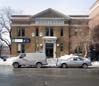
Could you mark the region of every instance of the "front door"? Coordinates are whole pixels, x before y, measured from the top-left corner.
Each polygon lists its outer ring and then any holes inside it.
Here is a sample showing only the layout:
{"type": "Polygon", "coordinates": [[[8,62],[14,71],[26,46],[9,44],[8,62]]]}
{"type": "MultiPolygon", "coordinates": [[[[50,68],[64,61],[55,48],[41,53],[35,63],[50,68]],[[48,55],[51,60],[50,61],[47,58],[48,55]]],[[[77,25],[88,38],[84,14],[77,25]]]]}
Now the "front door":
{"type": "Polygon", "coordinates": [[[45,46],[45,51],[47,58],[53,58],[53,50],[54,52],[53,47],[53,43],[46,43],[45,46]]]}

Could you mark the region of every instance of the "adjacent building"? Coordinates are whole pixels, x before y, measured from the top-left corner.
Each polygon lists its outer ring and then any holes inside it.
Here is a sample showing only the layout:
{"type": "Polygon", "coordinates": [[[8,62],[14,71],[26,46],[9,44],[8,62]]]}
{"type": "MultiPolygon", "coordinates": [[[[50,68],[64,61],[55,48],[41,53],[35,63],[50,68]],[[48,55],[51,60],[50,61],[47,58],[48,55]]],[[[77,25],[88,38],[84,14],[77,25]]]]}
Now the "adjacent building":
{"type": "Polygon", "coordinates": [[[50,8],[36,14],[36,15],[31,16],[33,15],[12,15],[12,19],[11,17],[12,23],[12,28],[11,33],[12,39],[11,37],[12,42],[11,49],[11,55],[17,56],[16,55],[20,54],[18,53],[24,53],[41,52],[45,52],[46,56],[49,58],[54,58],[59,57],[65,54],[75,53],[80,52],[78,53],[83,53],[84,49],[83,45],[83,41],[81,41],[80,40],[84,38],[80,38],[82,33],[85,38],[89,33],[89,29],[88,25],[89,17],[88,15],[65,15],[57,11],[50,8]],[[77,45],[76,40],[80,41],[78,44],[80,45],[79,46],[75,46],[77,45]]]}
{"type": "MultiPolygon", "coordinates": [[[[90,34],[91,34],[90,37],[92,42],[91,47],[90,45],[91,50],[94,50],[96,52],[94,53],[96,54],[92,55],[92,59],[95,60],[99,61],[99,0],[96,0],[96,1],[92,6],[90,9],[90,11],[89,18],[90,18],[89,22],[90,34]]],[[[91,51],[91,52],[92,52],[92,51],[91,51]]]]}
{"type": "Polygon", "coordinates": [[[89,25],[90,29],[92,29],[96,26],[99,25],[99,0],[95,0],[97,1],[94,3],[90,9],[90,13],[89,18],[90,18],[89,25]]]}

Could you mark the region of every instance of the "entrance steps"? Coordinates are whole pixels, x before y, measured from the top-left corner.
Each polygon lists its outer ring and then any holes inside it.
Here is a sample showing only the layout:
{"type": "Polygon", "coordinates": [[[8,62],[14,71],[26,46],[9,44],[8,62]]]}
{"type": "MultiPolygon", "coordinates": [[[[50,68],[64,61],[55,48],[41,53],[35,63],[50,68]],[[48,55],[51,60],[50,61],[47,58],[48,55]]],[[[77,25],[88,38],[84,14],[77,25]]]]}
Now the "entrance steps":
{"type": "Polygon", "coordinates": [[[46,66],[53,66],[51,67],[55,66],[56,68],[57,58],[48,58],[47,61],[48,65],[46,66]]]}

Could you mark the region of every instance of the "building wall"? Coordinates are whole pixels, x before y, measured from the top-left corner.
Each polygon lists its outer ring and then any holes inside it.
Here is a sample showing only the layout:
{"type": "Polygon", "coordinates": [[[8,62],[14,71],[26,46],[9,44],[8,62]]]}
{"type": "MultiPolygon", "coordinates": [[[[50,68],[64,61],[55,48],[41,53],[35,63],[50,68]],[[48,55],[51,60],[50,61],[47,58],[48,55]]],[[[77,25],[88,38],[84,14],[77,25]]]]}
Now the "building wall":
{"type": "MultiPolygon", "coordinates": [[[[89,19],[87,18],[88,19],[80,18],[81,19],[77,18],[79,19],[76,18],[71,20],[70,31],[70,53],[75,53],[75,51],[77,48],[81,48],[81,50],[83,53],[84,55],[85,52],[85,48],[84,50],[85,45],[83,44],[88,43],[89,27],[88,25],[89,19]]],[[[78,52],[79,52],[79,51],[78,50],[78,52]]]]}
{"type": "Polygon", "coordinates": [[[90,13],[89,17],[90,17],[89,25],[90,29],[94,28],[95,26],[99,25],[99,0],[97,0],[90,9],[90,13]]]}
{"type": "MultiPolygon", "coordinates": [[[[26,37],[31,39],[31,42],[29,43],[24,43],[25,45],[25,52],[29,53],[34,52],[36,52],[36,45],[38,45],[38,50],[40,50],[38,51],[43,50],[44,40],[43,39],[45,38],[43,38],[45,35],[45,30],[46,26],[38,26],[39,30],[39,33],[42,33],[42,36],[37,36],[39,37],[33,36],[32,37],[32,33],[35,33],[35,26],[30,26],[32,27],[27,27],[25,28],[25,32],[26,32],[24,37],[18,37],[17,34],[17,28],[19,27],[13,27],[12,32],[12,38],[25,38],[26,37]]],[[[55,36],[57,37],[56,45],[57,43],[56,48],[57,46],[56,53],[57,57],[58,57],[65,54],[69,54],[69,28],[67,27],[63,27],[64,29],[64,35],[62,38],[60,35],[60,30],[61,26],[59,27],[60,26],[55,26],[53,27],[54,35],[55,36]],[[62,54],[60,51],[60,46],[59,47],[58,44],[60,45],[61,41],[62,42],[64,43],[64,51],[62,54]]],[[[19,43],[13,43],[12,41],[12,46],[11,51],[12,55],[18,55],[17,52],[18,45],[17,44],[19,43]]]]}
{"type": "MultiPolygon", "coordinates": [[[[57,14],[56,10],[55,13],[52,9],[51,13],[52,14],[48,16],[47,12],[45,12],[46,14],[45,16],[45,13],[43,17],[40,18],[44,19],[49,19],[50,21],[50,18],[57,19],[50,16],[53,16],[53,14],[59,17],[58,20],[60,19],[62,22],[64,18],[64,23],[63,21],[62,24],[57,24],[54,22],[55,24],[50,25],[46,24],[46,22],[42,25],[38,23],[36,25],[36,21],[34,17],[34,19],[32,19],[32,16],[28,16],[27,18],[23,16],[24,17],[20,16],[22,17],[15,15],[17,16],[12,16],[12,30],[11,35],[12,33],[12,39],[15,38],[20,39],[18,38],[22,39],[26,38],[30,39],[30,42],[25,43],[19,42],[12,42],[11,53],[11,54],[16,56],[17,54],[18,56],[18,44],[25,44],[25,51],[26,53],[30,53],[38,51],[44,51],[45,49],[44,50],[45,45],[45,41],[44,37],[46,37],[45,35],[45,31],[46,27],[52,27],[53,29],[53,37],[55,37],[57,38],[53,41],[55,41],[54,46],[56,50],[54,53],[55,55],[53,56],[58,57],[59,57],[63,55],[73,53],[72,47],[78,44],[74,43],[74,40],[77,41],[76,39],[82,39],[81,37],[85,36],[84,37],[88,35],[89,33],[88,20],[89,22],[88,16],[79,15],[73,16],[69,16],[69,17],[59,14],[57,14]],[[20,28],[24,28],[25,30],[25,36],[17,36],[17,30],[20,28]],[[39,32],[39,36],[34,35],[36,34],[35,29],[38,28],[39,32]],[[63,34],[65,35],[61,36],[60,35],[60,29],[63,28],[63,34]],[[75,35],[75,31],[77,31],[76,34],[80,33],[78,34],[80,35],[75,35]],[[81,32],[83,35],[84,36],[81,36],[81,32]],[[71,38],[73,37],[74,37],[72,41],[71,38]],[[46,16],[46,18],[44,17],[46,16]],[[62,16],[63,18],[61,18],[62,16]]],[[[82,42],[84,41],[78,40],[82,42]]],[[[50,37],[52,37],[51,35],[50,37]]]]}

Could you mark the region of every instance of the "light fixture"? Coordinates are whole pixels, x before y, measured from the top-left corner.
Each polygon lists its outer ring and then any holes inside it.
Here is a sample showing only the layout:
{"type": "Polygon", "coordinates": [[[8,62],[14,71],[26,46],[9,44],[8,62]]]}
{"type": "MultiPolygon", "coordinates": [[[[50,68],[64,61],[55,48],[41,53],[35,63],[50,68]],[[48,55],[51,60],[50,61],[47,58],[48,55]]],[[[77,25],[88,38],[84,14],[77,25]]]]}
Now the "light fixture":
{"type": "Polygon", "coordinates": [[[40,46],[43,46],[43,44],[40,44],[40,46]]]}
{"type": "Polygon", "coordinates": [[[59,46],[59,44],[56,45],[59,46]]]}

